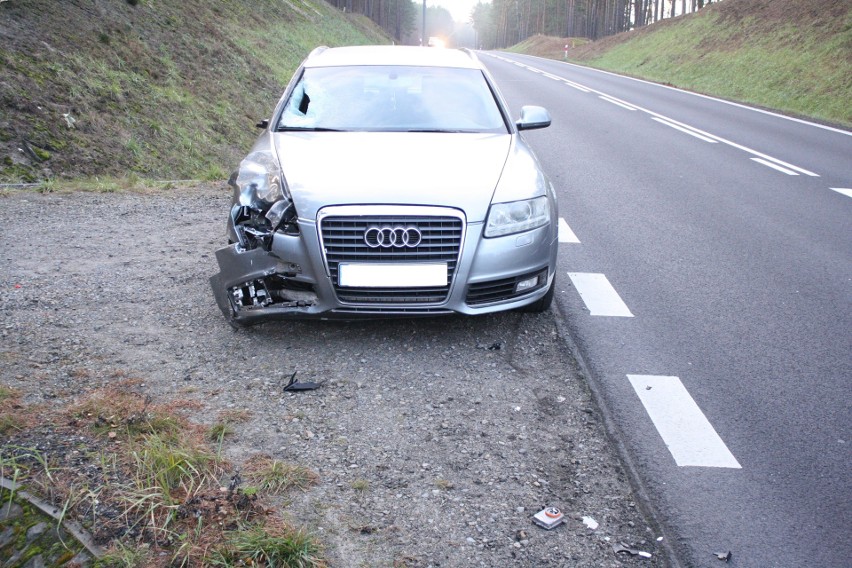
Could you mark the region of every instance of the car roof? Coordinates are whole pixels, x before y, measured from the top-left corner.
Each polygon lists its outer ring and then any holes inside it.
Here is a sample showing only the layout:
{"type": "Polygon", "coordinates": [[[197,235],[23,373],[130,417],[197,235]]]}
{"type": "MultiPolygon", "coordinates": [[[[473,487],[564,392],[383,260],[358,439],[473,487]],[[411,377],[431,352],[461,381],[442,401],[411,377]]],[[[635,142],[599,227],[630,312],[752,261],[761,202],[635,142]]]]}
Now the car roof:
{"type": "Polygon", "coordinates": [[[454,49],[447,49],[427,47],[403,46],[390,46],[375,45],[371,46],[360,46],[329,48],[317,48],[309,56],[304,63],[305,67],[359,66],[368,65],[384,65],[423,66],[481,69],[481,65],[477,58],[471,52],[454,49]]]}

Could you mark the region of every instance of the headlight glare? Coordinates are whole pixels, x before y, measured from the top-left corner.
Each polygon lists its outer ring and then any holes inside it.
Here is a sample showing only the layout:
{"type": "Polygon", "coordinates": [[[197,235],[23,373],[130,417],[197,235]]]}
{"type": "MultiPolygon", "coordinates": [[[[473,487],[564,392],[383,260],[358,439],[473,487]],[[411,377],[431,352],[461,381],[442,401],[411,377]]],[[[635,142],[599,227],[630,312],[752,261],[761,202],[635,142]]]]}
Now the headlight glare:
{"type": "Polygon", "coordinates": [[[550,219],[550,207],[546,195],[532,199],[505,203],[492,204],[489,213],[484,233],[484,237],[497,237],[526,231],[546,225],[550,219]]]}

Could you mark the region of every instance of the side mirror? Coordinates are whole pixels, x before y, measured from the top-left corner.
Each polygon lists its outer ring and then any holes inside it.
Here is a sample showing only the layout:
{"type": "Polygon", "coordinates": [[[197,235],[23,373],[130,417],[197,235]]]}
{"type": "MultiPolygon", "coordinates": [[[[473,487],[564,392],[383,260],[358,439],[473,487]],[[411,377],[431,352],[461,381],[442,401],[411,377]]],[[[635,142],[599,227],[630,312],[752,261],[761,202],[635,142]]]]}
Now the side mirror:
{"type": "Polygon", "coordinates": [[[549,127],[551,123],[551,118],[548,111],[544,108],[539,106],[523,106],[520,113],[520,117],[516,124],[517,130],[529,130],[549,127]]]}
{"type": "Polygon", "coordinates": [[[267,129],[269,126],[269,120],[267,119],[263,119],[255,125],[258,128],[263,129],[267,129]]]}

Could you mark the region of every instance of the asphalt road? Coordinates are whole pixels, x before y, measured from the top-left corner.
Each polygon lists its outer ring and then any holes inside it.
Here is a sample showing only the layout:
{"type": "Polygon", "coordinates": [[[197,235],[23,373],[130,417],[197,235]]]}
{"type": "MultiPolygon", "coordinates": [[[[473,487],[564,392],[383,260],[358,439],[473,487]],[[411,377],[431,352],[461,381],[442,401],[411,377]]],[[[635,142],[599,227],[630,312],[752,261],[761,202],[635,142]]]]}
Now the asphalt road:
{"type": "Polygon", "coordinates": [[[560,250],[557,303],[615,435],[684,566],[721,566],[717,553],[732,553],[728,566],[848,566],[852,551],[852,413],[850,407],[852,304],[852,134],[688,93],[559,62],[501,53],[481,54],[516,116],[522,104],[539,104],[551,110],[552,127],[526,135],[557,188],[567,236],[560,250]]]}

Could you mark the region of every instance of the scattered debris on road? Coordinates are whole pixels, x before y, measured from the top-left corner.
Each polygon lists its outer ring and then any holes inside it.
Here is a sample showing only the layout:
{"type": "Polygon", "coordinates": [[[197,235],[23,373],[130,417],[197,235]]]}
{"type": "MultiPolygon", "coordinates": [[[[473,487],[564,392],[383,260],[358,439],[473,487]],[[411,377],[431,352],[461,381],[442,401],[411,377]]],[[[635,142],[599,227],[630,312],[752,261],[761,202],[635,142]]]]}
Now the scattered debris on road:
{"type": "Polygon", "coordinates": [[[645,558],[651,558],[652,554],[648,552],[636,549],[629,547],[623,543],[618,543],[613,545],[613,549],[616,554],[621,553],[626,553],[632,556],[637,556],[645,558]]]}
{"type": "Polygon", "coordinates": [[[599,524],[594,518],[587,516],[583,516],[582,521],[585,526],[592,530],[596,530],[599,526],[599,524]]]}
{"type": "Polygon", "coordinates": [[[534,523],[543,528],[550,530],[561,524],[564,520],[564,515],[557,507],[546,507],[534,515],[533,518],[534,523]]]}
{"type": "Polygon", "coordinates": [[[310,390],[314,390],[320,387],[320,383],[312,382],[301,382],[296,378],[297,370],[291,376],[288,383],[284,386],[283,391],[288,392],[303,391],[310,390]]]}

